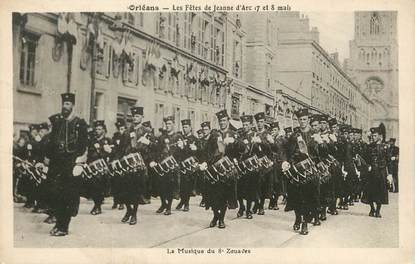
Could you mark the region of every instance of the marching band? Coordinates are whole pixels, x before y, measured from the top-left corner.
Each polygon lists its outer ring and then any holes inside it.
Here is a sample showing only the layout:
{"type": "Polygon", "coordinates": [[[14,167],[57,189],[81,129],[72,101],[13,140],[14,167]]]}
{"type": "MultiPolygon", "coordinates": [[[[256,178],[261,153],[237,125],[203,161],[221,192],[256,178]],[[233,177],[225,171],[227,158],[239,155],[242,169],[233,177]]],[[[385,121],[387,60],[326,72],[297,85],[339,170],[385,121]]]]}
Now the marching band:
{"type": "Polygon", "coordinates": [[[151,203],[151,196],[160,198],[160,206],[156,214],[171,215],[173,200],[179,199],[176,210],[190,211],[189,202],[192,196],[202,195],[200,206],[214,213],[209,227],[225,228],[225,215],[228,209],[238,209],[235,216],[251,219],[265,214],[265,201],[269,200],[268,210],[279,210],[278,201],[280,197],[285,205],[284,211],[295,211],[294,230],[304,235],[308,234],[308,224],[318,225],[327,220],[326,213],[335,215],[360,201],[370,205],[369,216],[380,218],[381,204],[388,204],[389,183],[393,183],[393,190],[398,191],[397,179],[399,148],[394,145],[395,139],[386,144],[382,127],[372,127],[369,142],[363,142],[361,129],[337,123],[336,119],[320,114],[311,115],[305,108],[295,112],[300,126],[295,128],[287,127],[281,129],[278,122],[267,123],[264,112],[240,117],[242,127],[237,129],[232,126],[226,109],[216,113],[220,128],[211,128],[210,122],[203,122],[199,131],[194,136],[190,119],[181,120],[182,132],[175,131],[175,120],[173,116],[164,117],[165,130],[157,137],[149,121],[143,123],[143,107],[131,107],[132,123],[129,128],[124,120],[116,120],[117,132],[110,139],[104,120],[96,120],[91,130],[85,121],[74,114],[75,94],[65,93],[62,97],[62,112],[49,117],[51,131],[47,123],[30,126],[30,135],[27,143],[23,137],[17,141],[13,151],[15,202],[25,197],[25,207],[49,214],[44,223],[56,224],[49,233],[53,236],[66,236],[71,218],[77,215],[81,196],[93,200],[94,205],[90,213],[95,216],[102,213],[101,206],[105,197],[112,196],[114,201],[113,209],[126,210],[121,222],[136,225],[139,204],[151,203]]]}

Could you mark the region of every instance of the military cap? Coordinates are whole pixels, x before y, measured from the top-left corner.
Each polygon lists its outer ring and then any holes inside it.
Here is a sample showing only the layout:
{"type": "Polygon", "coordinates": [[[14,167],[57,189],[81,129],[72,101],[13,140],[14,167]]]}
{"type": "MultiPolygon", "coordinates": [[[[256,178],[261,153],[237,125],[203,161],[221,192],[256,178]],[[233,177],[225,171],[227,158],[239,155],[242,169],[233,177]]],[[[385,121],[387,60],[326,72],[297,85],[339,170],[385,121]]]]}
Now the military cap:
{"type": "Polygon", "coordinates": [[[378,134],[382,133],[381,132],[379,127],[374,127],[370,128],[370,130],[371,134],[377,133],[378,134]]]}
{"type": "Polygon", "coordinates": [[[38,125],[39,130],[40,129],[49,129],[49,127],[47,123],[45,122],[44,122],[38,125]]]}
{"type": "Polygon", "coordinates": [[[279,123],[280,122],[277,121],[273,122],[270,124],[271,128],[278,128],[279,130],[279,123]]]}
{"type": "Polygon", "coordinates": [[[73,103],[71,104],[75,104],[75,94],[71,93],[63,93],[62,95],[61,93],[62,103],[64,102],[68,102],[66,101],[73,103]]]}
{"type": "Polygon", "coordinates": [[[94,127],[96,127],[100,126],[105,127],[105,121],[103,120],[95,120],[94,123],[94,127]]]}
{"type": "Polygon", "coordinates": [[[31,131],[34,130],[38,130],[38,125],[36,124],[32,124],[29,126],[29,130],[31,131]]]}
{"type": "Polygon", "coordinates": [[[336,125],[337,123],[337,122],[336,118],[332,118],[328,120],[329,125],[332,126],[336,125]]]}
{"type": "Polygon", "coordinates": [[[247,122],[252,123],[253,119],[252,115],[244,115],[240,117],[242,123],[246,123],[247,122]]]}
{"type": "Polygon", "coordinates": [[[134,106],[136,107],[132,107],[131,110],[132,115],[137,115],[135,114],[142,115],[143,115],[143,107],[142,107],[134,106]]]}
{"type": "Polygon", "coordinates": [[[116,127],[119,128],[124,126],[125,128],[126,124],[124,119],[118,119],[116,123],[115,124],[116,127]]]}
{"type": "Polygon", "coordinates": [[[175,122],[175,120],[174,116],[168,116],[162,119],[164,120],[162,121],[166,122],[170,121],[175,122]]]}
{"type": "Polygon", "coordinates": [[[226,117],[229,117],[227,112],[226,109],[224,110],[222,110],[216,113],[216,115],[219,120],[226,117]]]}
{"type": "Polygon", "coordinates": [[[321,118],[321,116],[317,114],[313,115],[312,115],[310,119],[310,124],[316,121],[320,122],[321,118]]]}
{"type": "Polygon", "coordinates": [[[284,128],[285,133],[292,133],[293,132],[292,127],[288,127],[284,128]]]}
{"type": "Polygon", "coordinates": [[[202,122],[200,126],[203,128],[204,127],[209,127],[210,129],[211,126],[209,121],[204,121],[206,122],[202,122]]]}
{"type": "Polygon", "coordinates": [[[255,113],[254,117],[256,121],[258,121],[262,119],[266,120],[265,119],[265,113],[264,112],[260,112],[256,114],[255,113]]]}
{"type": "Polygon", "coordinates": [[[183,119],[185,120],[181,120],[181,124],[184,125],[189,125],[190,127],[191,123],[191,120],[189,119],[183,119]]]}
{"type": "Polygon", "coordinates": [[[146,121],[141,124],[145,127],[151,128],[152,126],[151,125],[151,121],[146,121]]]}
{"type": "Polygon", "coordinates": [[[295,112],[295,114],[297,117],[298,118],[305,116],[308,116],[309,114],[309,113],[307,108],[302,108],[295,112]]]}
{"type": "Polygon", "coordinates": [[[320,116],[320,122],[328,122],[329,117],[328,116],[328,115],[323,114],[321,115],[320,116]]]}

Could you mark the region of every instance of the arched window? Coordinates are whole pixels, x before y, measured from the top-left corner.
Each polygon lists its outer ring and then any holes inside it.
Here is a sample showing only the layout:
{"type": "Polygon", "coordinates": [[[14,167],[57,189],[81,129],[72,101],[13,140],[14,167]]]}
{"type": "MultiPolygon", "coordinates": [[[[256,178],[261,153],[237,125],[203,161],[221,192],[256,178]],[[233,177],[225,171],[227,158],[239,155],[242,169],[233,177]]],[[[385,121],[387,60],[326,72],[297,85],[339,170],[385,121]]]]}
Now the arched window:
{"type": "Polygon", "coordinates": [[[370,35],[378,35],[380,32],[380,19],[377,13],[378,12],[374,12],[371,17],[370,22],[370,35]]]}

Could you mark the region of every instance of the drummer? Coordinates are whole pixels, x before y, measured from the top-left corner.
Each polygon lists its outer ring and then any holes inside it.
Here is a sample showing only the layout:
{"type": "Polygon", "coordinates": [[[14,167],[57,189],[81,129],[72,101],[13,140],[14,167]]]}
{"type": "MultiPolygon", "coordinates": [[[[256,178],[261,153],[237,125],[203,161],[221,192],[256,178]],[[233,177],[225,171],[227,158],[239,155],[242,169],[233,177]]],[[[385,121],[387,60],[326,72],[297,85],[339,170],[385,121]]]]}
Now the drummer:
{"type": "Polygon", "coordinates": [[[164,215],[171,215],[171,210],[173,195],[178,189],[178,169],[170,169],[166,166],[166,162],[170,164],[177,161],[175,159],[180,151],[184,149],[184,145],[183,136],[179,133],[175,132],[174,128],[175,126],[175,120],[173,116],[169,116],[163,119],[166,130],[159,138],[155,153],[157,155],[151,163],[150,161],[150,167],[154,169],[160,168],[157,171],[161,171],[160,167],[169,170],[162,175],[158,175],[158,185],[160,189],[159,191],[161,202],[161,207],[155,212],[160,213],[164,213],[164,215]]]}
{"type": "MultiPolygon", "coordinates": [[[[231,160],[237,157],[243,148],[243,143],[238,140],[236,132],[230,129],[229,124],[229,117],[226,110],[223,110],[216,113],[219,123],[220,131],[212,131],[202,152],[205,153],[205,161],[200,166],[200,170],[205,171],[208,167],[210,168],[217,162],[222,162],[224,157],[226,156],[231,160]]],[[[214,227],[218,224],[218,228],[226,228],[224,220],[227,208],[234,209],[237,207],[236,202],[236,184],[234,180],[230,179],[229,180],[217,181],[216,182],[210,181],[207,187],[206,207],[211,207],[214,215],[212,220],[210,223],[210,227],[214,227]]]]}
{"type": "MultiPolygon", "coordinates": [[[[126,207],[126,212],[124,216],[120,221],[124,223],[129,222],[130,225],[135,225],[137,222],[137,213],[140,197],[143,193],[145,188],[145,183],[147,176],[147,170],[144,168],[141,169],[128,171],[121,177],[122,183],[120,187],[119,200],[120,203],[124,203],[126,207]]],[[[126,145],[124,151],[124,155],[141,155],[141,157],[147,156],[151,149],[152,145],[146,134],[146,130],[142,123],[144,108],[139,106],[131,107],[132,119],[132,124],[125,134],[126,145]]]]}
{"type": "MultiPolygon", "coordinates": [[[[296,232],[301,228],[300,234],[307,235],[308,233],[307,221],[313,210],[319,206],[318,183],[318,177],[314,174],[309,174],[310,181],[303,184],[289,183],[287,187],[287,207],[294,210],[295,214],[295,222],[293,228],[296,232]]],[[[309,122],[309,116],[308,109],[304,108],[299,110],[295,113],[299,121],[300,125],[298,129],[294,129],[294,132],[289,139],[287,146],[287,159],[290,164],[283,162],[282,167],[283,171],[287,171],[290,167],[300,163],[301,162],[306,163],[307,166],[312,165],[307,160],[316,158],[316,146],[315,141],[312,137],[313,132],[311,130],[309,122]]]]}
{"type": "MultiPolygon", "coordinates": [[[[95,134],[89,145],[88,150],[87,162],[90,164],[102,158],[106,163],[108,160],[112,154],[112,149],[110,145],[112,144],[111,139],[106,136],[106,126],[104,120],[96,120],[94,123],[95,134]]],[[[102,205],[106,192],[109,186],[109,182],[108,173],[100,174],[85,181],[87,196],[88,197],[92,198],[94,202],[94,206],[90,212],[93,215],[97,215],[102,213],[101,205],[102,205]]]]}
{"type": "MultiPolygon", "coordinates": [[[[189,158],[193,158],[196,163],[196,157],[198,156],[199,146],[198,139],[194,136],[192,132],[191,121],[190,119],[181,120],[182,127],[184,140],[184,148],[178,152],[178,162],[182,162],[189,158]]],[[[183,208],[185,212],[189,211],[189,205],[190,197],[193,193],[194,184],[195,180],[193,173],[186,172],[188,173],[181,173],[180,178],[180,203],[176,206],[176,210],[180,210],[183,208]]]]}
{"type": "MultiPolygon", "coordinates": [[[[242,217],[246,210],[246,219],[253,219],[252,214],[251,207],[253,202],[259,199],[258,194],[258,178],[255,174],[258,172],[256,170],[250,171],[244,168],[244,166],[240,164],[240,168],[245,171],[245,174],[241,175],[237,183],[237,197],[239,205],[239,209],[236,217],[242,217]],[[244,199],[246,202],[246,207],[244,204],[244,199]]],[[[242,129],[239,134],[239,137],[245,146],[243,150],[240,154],[239,161],[244,161],[252,157],[256,154],[250,153],[252,145],[251,140],[254,134],[252,129],[253,115],[244,115],[240,117],[242,124],[242,129]]]]}

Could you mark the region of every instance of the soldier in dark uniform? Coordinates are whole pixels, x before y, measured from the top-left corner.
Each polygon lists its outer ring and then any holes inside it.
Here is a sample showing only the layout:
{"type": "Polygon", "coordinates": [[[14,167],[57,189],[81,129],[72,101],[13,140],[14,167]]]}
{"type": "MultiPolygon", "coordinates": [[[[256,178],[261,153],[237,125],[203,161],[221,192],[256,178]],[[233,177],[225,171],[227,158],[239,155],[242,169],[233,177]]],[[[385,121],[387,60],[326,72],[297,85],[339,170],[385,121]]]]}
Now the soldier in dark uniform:
{"type": "Polygon", "coordinates": [[[374,127],[370,129],[373,138],[373,142],[369,144],[368,149],[367,157],[367,161],[369,166],[368,171],[367,181],[362,199],[362,203],[363,202],[370,205],[370,209],[369,216],[381,218],[380,212],[382,204],[388,204],[387,176],[387,160],[388,156],[387,149],[387,145],[382,142],[382,136],[379,127],[374,127]]]}
{"type": "MultiPolygon", "coordinates": [[[[13,190],[14,202],[24,202],[24,199],[21,192],[22,186],[22,181],[24,181],[23,177],[25,177],[24,174],[25,173],[22,162],[16,159],[13,159],[13,190]]],[[[27,158],[27,146],[26,139],[23,137],[19,137],[15,144],[13,144],[13,157],[16,157],[21,160],[26,160],[27,158]]]]}
{"type": "Polygon", "coordinates": [[[338,215],[337,204],[337,200],[342,198],[342,190],[343,176],[341,168],[341,164],[340,162],[342,155],[341,150],[338,139],[339,139],[339,131],[337,121],[334,117],[328,120],[329,127],[330,125],[330,130],[327,136],[328,136],[330,140],[329,147],[329,151],[331,155],[335,158],[334,165],[330,167],[332,177],[334,192],[334,199],[328,209],[327,212],[332,215],[338,215]]]}
{"type": "MultiPolygon", "coordinates": [[[[119,160],[123,157],[126,146],[128,143],[126,135],[125,137],[126,129],[126,124],[124,119],[118,119],[115,125],[117,129],[112,138],[112,141],[114,145],[113,150],[113,159],[119,160]]],[[[119,199],[120,187],[120,177],[112,177],[111,182],[111,190],[113,197],[113,204],[112,209],[116,209],[118,207],[119,211],[124,209],[124,204],[120,203],[119,199]]]]}
{"type": "Polygon", "coordinates": [[[75,95],[70,93],[66,93],[62,95],[62,112],[53,123],[47,150],[47,155],[50,159],[48,174],[48,178],[52,179],[53,189],[54,213],[56,217],[56,224],[50,233],[53,236],[64,236],[68,234],[68,229],[71,217],[76,216],[79,205],[79,192],[80,180],[77,176],[81,175],[82,169],[75,164],[86,160],[87,138],[87,125],[84,120],[76,116],[73,109],[75,104],[75,95]]]}
{"type": "MultiPolygon", "coordinates": [[[[229,117],[226,110],[223,110],[216,113],[219,123],[220,130],[211,132],[207,140],[205,147],[201,152],[205,155],[202,159],[204,162],[200,165],[200,169],[204,171],[226,155],[232,162],[233,159],[238,157],[244,147],[242,142],[238,142],[237,133],[229,128],[229,117]]],[[[232,179],[222,180],[224,181],[210,182],[207,185],[206,207],[211,207],[214,215],[209,227],[215,227],[219,221],[218,228],[225,228],[224,218],[226,213],[227,208],[234,209],[237,207],[236,196],[236,182],[232,179]]]]}
{"type": "MultiPolygon", "coordinates": [[[[109,146],[112,145],[111,139],[105,136],[106,134],[106,126],[103,120],[97,120],[94,122],[95,134],[94,138],[90,140],[88,150],[87,161],[89,164],[97,160],[102,159],[108,163],[112,155],[112,148],[109,146]]],[[[97,215],[102,213],[101,206],[104,200],[105,194],[108,187],[108,181],[109,179],[107,174],[98,174],[90,179],[85,179],[85,188],[87,193],[86,196],[92,198],[94,202],[94,206],[90,212],[93,215],[97,215]]]]}
{"type": "MultiPolygon", "coordinates": [[[[211,126],[209,121],[206,121],[201,123],[201,127],[202,135],[199,141],[200,146],[199,159],[201,161],[206,161],[207,158],[206,153],[203,153],[206,148],[207,150],[207,144],[209,143],[211,135],[211,126]]],[[[204,174],[200,172],[199,171],[197,176],[198,180],[197,187],[202,195],[202,199],[199,205],[201,207],[205,207],[208,211],[209,207],[206,206],[206,201],[207,193],[206,195],[207,187],[207,182],[203,176],[204,174]]]]}
{"type": "Polygon", "coordinates": [[[285,129],[284,127],[285,136],[286,140],[288,140],[292,134],[293,132],[292,127],[286,127],[285,129]]]}
{"type": "Polygon", "coordinates": [[[201,139],[203,136],[203,131],[204,130],[201,129],[197,130],[197,135],[198,139],[201,139]]]}
{"type": "Polygon", "coordinates": [[[388,169],[389,167],[389,173],[392,174],[393,180],[393,192],[398,194],[399,190],[398,172],[399,156],[399,147],[395,145],[396,141],[396,139],[394,138],[390,138],[389,143],[388,154],[389,160],[389,164],[388,169]]]}
{"type": "MultiPolygon", "coordinates": [[[[177,162],[178,152],[184,149],[184,143],[183,138],[181,134],[174,131],[174,123],[175,121],[173,116],[169,116],[163,119],[166,126],[166,132],[159,137],[158,142],[157,148],[156,152],[158,156],[150,163],[150,167],[155,168],[158,162],[160,164],[164,160],[170,156],[173,156],[177,162]]],[[[160,175],[159,179],[159,183],[161,204],[160,208],[156,212],[161,214],[164,210],[164,215],[171,215],[171,209],[173,197],[175,192],[179,189],[178,182],[178,172],[177,168],[169,171],[162,176],[160,175]]]]}
{"type": "Polygon", "coordinates": [[[279,134],[280,130],[279,126],[279,122],[272,122],[271,125],[271,135],[272,137],[269,143],[271,146],[273,166],[273,180],[274,192],[271,200],[270,201],[269,209],[275,210],[279,210],[278,204],[278,200],[279,196],[286,197],[286,183],[285,178],[282,173],[281,168],[282,163],[286,161],[286,152],[285,147],[286,141],[285,137],[284,137],[279,134]]]}
{"type": "MultiPolygon", "coordinates": [[[[125,223],[129,221],[129,225],[135,225],[137,222],[137,212],[140,198],[143,194],[145,190],[148,178],[148,172],[146,168],[143,168],[138,170],[129,171],[125,173],[120,180],[119,202],[125,204],[126,208],[126,212],[121,221],[125,223]]],[[[147,137],[147,129],[142,124],[143,114],[144,110],[143,107],[132,107],[131,110],[133,121],[133,123],[125,134],[125,144],[124,155],[138,152],[143,158],[149,155],[152,146],[151,142],[147,137]]]]}
{"type": "Polygon", "coordinates": [[[363,185],[367,175],[367,169],[368,167],[366,162],[363,156],[365,156],[367,152],[367,145],[362,139],[362,130],[355,127],[354,131],[353,154],[354,158],[354,162],[358,178],[356,179],[357,181],[354,191],[354,202],[359,202],[363,189],[363,185]]]}
{"type": "MultiPolygon", "coordinates": [[[[319,179],[318,175],[310,174],[309,179],[306,183],[302,184],[289,183],[287,189],[288,194],[287,201],[287,206],[294,209],[296,217],[294,225],[294,230],[299,230],[301,224],[301,229],[300,234],[304,235],[308,234],[307,220],[310,215],[315,215],[315,209],[320,207],[319,198],[319,192],[318,187],[319,183],[319,179]]],[[[308,109],[301,109],[296,112],[300,124],[299,131],[295,128],[293,135],[289,138],[287,153],[287,159],[292,166],[300,162],[304,162],[308,158],[315,161],[318,153],[318,145],[312,136],[313,134],[309,124],[308,109]]],[[[282,170],[288,170],[291,166],[286,163],[282,163],[282,170]]]]}
{"type": "MultiPolygon", "coordinates": [[[[241,175],[237,183],[237,197],[239,205],[239,209],[237,213],[237,217],[242,217],[246,210],[246,217],[249,219],[253,219],[251,210],[252,202],[259,200],[258,193],[258,176],[256,171],[251,171],[245,170],[245,174],[241,175]],[[244,198],[246,201],[246,207],[244,204],[244,198]]],[[[240,117],[242,124],[243,128],[239,133],[239,139],[244,143],[245,147],[238,158],[239,161],[243,161],[255,155],[251,152],[252,146],[251,140],[253,136],[253,132],[252,127],[253,117],[250,115],[244,115],[240,117]]]]}
{"type": "MultiPolygon", "coordinates": [[[[190,157],[197,158],[199,154],[199,144],[197,138],[192,134],[191,119],[185,119],[181,121],[183,133],[184,148],[178,151],[177,156],[179,163],[190,157]]],[[[195,178],[194,177],[195,175],[188,173],[180,173],[180,201],[175,210],[179,210],[183,208],[183,211],[189,211],[189,205],[190,197],[193,195],[195,178]]]]}
{"type": "MultiPolygon", "coordinates": [[[[154,129],[152,128],[151,121],[146,121],[142,123],[144,130],[146,134],[146,138],[150,140],[149,149],[146,153],[148,153],[143,158],[146,164],[150,164],[148,163],[153,160],[153,156],[155,155],[154,150],[157,144],[157,139],[154,134],[154,129]]],[[[152,190],[153,185],[152,178],[153,180],[154,171],[152,170],[147,170],[147,176],[145,184],[143,193],[140,197],[139,203],[142,204],[150,204],[151,202],[152,190]]]]}
{"type": "Polygon", "coordinates": [[[355,170],[353,158],[353,150],[352,143],[350,137],[351,131],[351,127],[347,125],[343,125],[341,129],[342,135],[340,138],[340,143],[341,159],[343,174],[345,175],[344,179],[342,183],[342,196],[339,205],[339,209],[348,210],[348,206],[353,204],[352,195],[353,197],[353,186],[357,178],[356,170],[355,170]]]}
{"type": "MultiPolygon", "coordinates": [[[[264,156],[271,158],[272,154],[271,150],[270,141],[273,141],[272,137],[269,132],[265,128],[265,112],[261,112],[254,115],[257,126],[256,132],[254,134],[251,140],[252,144],[252,153],[256,154],[260,158],[264,156]]],[[[254,214],[258,209],[258,215],[265,215],[264,207],[265,199],[271,199],[273,194],[273,174],[271,170],[259,174],[259,200],[257,200],[255,205],[254,214]]]]}
{"type": "MultiPolygon", "coordinates": [[[[25,156],[27,162],[34,164],[38,158],[39,150],[39,143],[41,139],[38,133],[38,124],[33,124],[29,126],[30,134],[26,146],[26,152],[25,156]]],[[[24,205],[25,208],[33,208],[33,212],[36,212],[38,210],[36,204],[36,186],[35,181],[31,178],[29,174],[25,174],[25,177],[22,178],[21,185],[21,189],[22,193],[26,198],[26,202],[24,205]]]]}

